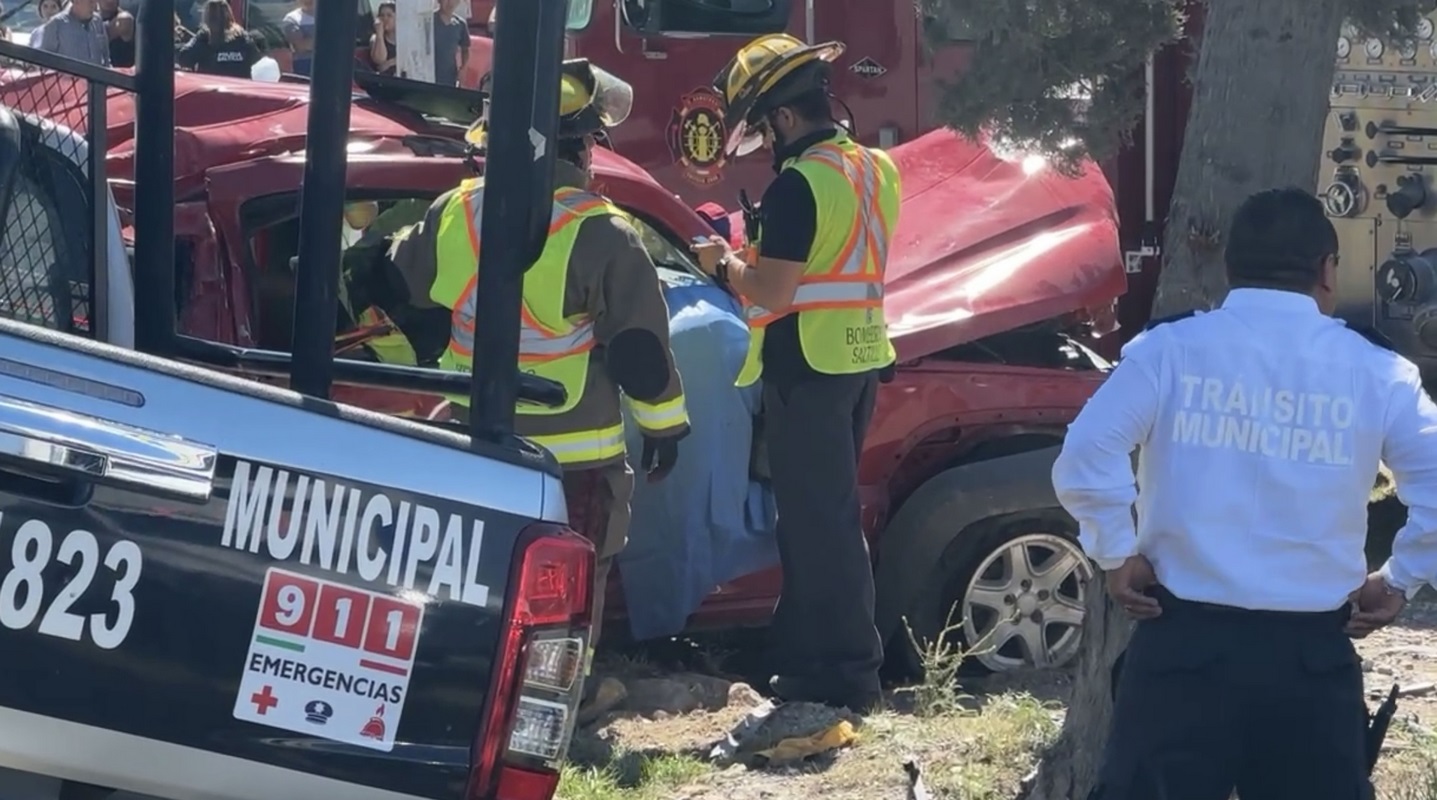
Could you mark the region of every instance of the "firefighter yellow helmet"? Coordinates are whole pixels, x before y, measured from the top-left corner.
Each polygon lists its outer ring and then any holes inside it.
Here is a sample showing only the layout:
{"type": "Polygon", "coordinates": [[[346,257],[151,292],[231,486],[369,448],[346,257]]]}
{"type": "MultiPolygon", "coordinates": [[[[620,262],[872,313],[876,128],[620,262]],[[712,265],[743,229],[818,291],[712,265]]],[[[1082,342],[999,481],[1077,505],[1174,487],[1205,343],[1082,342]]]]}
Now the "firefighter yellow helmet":
{"type": "MultiPolygon", "coordinates": [[[[561,69],[558,138],[563,139],[575,139],[601,132],[623,123],[632,111],[634,94],[631,85],[583,58],[564,61],[561,69]]],[[[466,141],[475,148],[483,149],[487,142],[487,105],[486,113],[473,123],[466,133],[466,141]]]]}
{"type": "Polygon", "coordinates": [[[826,65],[838,59],[847,48],[843,43],[835,41],[809,46],[789,34],[771,34],[758,37],[743,47],[715,78],[714,87],[725,102],[725,127],[729,131],[725,149],[727,155],[750,153],[762,143],[762,134],[756,125],[766,113],[808,92],[826,89],[828,82],[826,65]]]}

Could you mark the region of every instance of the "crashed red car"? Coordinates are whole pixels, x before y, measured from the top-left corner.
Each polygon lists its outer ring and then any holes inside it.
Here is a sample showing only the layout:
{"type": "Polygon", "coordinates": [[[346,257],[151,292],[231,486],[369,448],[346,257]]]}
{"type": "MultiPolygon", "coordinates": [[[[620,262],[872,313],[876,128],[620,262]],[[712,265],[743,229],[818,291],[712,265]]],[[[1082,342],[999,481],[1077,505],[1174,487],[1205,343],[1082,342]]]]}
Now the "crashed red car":
{"type": "MultiPolygon", "coordinates": [[[[1034,158],[1008,157],[940,130],[891,150],[904,176],[904,202],[888,268],[886,310],[900,358],[896,379],[882,388],[860,467],[865,524],[875,553],[880,631],[889,642],[905,642],[904,618],[919,638],[936,636],[953,610],[968,642],[987,637],[993,646],[977,660],[994,670],[1062,662],[1075,653],[1089,566],[1075,544],[1075,525],[1057,504],[1047,476],[1063,431],[1109,368],[1085,343],[1111,328],[1113,303],[1125,288],[1112,190],[1095,166],[1077,178],[1060,177],[1034,158]]],[[[747,342],[736,302],[699,274],[685,243],[711,231],[704,219],[622,155],[601,150],[595,158],[596,188],[634,214],[669,298],[675,353],[685,380],[695,428],[669,481],[638,487],[629,546],[620,559],[610,624],[625,618],[638,639],[673,634],[687,628],[756,625],[765,622],[779,591],[772,504],[755,452],[763,445],[756,393],[732,387],[747,342]]],[[[190,335],[246,346],[288,350],[298,206],[307,110],[305,85],[256,83],[179,73],[176,77],[176,229],[182,329],[190,335]]],[[[348,198],[379,213],[369,224],[386,229],[417,220],[428,202],[469,174],[458,135],[477,110],[476,96],[457,90],[393,92],[378,84],[352,103],[348,198]]],[[[131,208],[132,102],[119,94],[109,101],[109,168],[119,205],[131,208]]],[[[65,94],[24,86],[28,78],[0,87],[0,102],[61,121],[83,113],[84,103],[36,102],[65,94]]],[[[410,393],[339,388],[336,399],[393,413],[429,414],[439,399],[410,393]]],[[[384,237],[346,228],[346,267],[365,271],[382,257],[384,237]]],[[[425,322],[396,317],[424,361],[425,322]]],[[[364,300],[388,311],[402,304],[372,289],[364,300]]]]}

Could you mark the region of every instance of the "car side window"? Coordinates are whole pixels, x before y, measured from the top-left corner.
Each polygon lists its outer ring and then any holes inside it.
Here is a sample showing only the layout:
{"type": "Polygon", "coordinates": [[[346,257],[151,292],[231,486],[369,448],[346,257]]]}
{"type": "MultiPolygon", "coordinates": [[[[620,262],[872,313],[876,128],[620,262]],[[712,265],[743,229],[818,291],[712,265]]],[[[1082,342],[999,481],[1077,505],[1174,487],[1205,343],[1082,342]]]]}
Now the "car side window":
{"type": "Polygon", "coordinates": [[[27,158],[16,179],[0,238],[0,316],[78,335],[89,335],[92,274],[90,212],[80,170],[63,161],[49,147],[31,146],[32,157],[27,158]]]}

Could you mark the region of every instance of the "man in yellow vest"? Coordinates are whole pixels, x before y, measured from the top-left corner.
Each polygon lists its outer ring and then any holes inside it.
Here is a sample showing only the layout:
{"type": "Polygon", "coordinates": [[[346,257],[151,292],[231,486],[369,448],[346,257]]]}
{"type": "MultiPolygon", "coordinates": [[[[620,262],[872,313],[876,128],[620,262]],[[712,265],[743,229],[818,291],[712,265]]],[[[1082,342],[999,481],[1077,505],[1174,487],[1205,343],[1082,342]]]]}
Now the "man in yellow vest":
{"type": "MultiPolygon", "coordinates": [[[[634,473],[627,464],[621,397],[645,437],[641,464],[650,482],[663,479],[676,464],[679,440],[690,430],[681,383],[669,346],[669,316],[656,268],[621,209],[589,190],[592,147],[605,130],[624,121],[632,106],[632,87],[581,58],[563,64],[553,215],[546,247],[524,279],[519,368],[564,385],[568,401],[558,409],[520,403],[516,420],[517,432],[551,451],[564,469],[572,523],[595,543],[599,558],[596,571],[593,641],[597,641],[609,568],[626,541],[634,473]]],[[[442,368],[470,372],[473,362],[477,259],[484,180],[472,177],[436,200],[423,220],[394,241],[389,254],[408,286],[411,305],[452,309],[451,340],[440,361],[442,368]]],[[[468,419],[468,396],[449,397],[453,417],[468,419]]],[[[470,144],[482,152],[485,137],[482,119],[470,132],[470,144]]]]}
{"type": "Polygon", "coordinates": [[[885,153],[856,144],[830,114],[829,64],[845,50],[840,42],[811,46],[781,34],[760,37],[741,49],[714,81],[726,104],[727,155],[743,155],[767,145],[773,152],[776,176],[761,200],[756,238],[739,258],[721,236],[694,247],[704,269],[743,298],[752,331],[749,358],[737,383],[747,385],[763,377],[763,409],[772,484],[778,511],[778,538],[784,588],[773,619],[776,673],[771,686],[782,699],[827,703],[863,711],[878,699],[882,646],[874,624],[874,583],[860,516],[857,465],[881,373],[896,361],[883,316],[883,282],[888,247],[898,216],[900,188],[896,167],[885,153]]]}

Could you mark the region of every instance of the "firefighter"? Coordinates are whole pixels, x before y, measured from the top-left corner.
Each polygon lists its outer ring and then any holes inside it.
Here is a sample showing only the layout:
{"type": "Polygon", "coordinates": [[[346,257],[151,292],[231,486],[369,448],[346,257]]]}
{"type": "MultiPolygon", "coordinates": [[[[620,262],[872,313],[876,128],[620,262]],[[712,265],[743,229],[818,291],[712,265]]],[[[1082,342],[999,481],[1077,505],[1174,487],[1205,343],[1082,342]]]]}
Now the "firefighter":
{"type": "Polygon", "coordinates": [[[845,49],[837,42],[808,46],[788,34],[762,36],[741,49],[714,81],[725,103],[726,155],[735,156],[770,147],[777,176],[764,193],[758,212],[757,239],[741,259],[719,235],[693,247],[703,269],[744,298],[751,327],[750,353],[737,382],[748,386],[763,377],[763,410],[772,486],[778,510],[777,534],[784,588],[772,621],[776,673],[770,685],[779,698],[866,710],[878,697],[882,648],[874,621],[874,581],[861,523],[857,465],[881,374],[896,358],[887,334],[882,300],[886,253],[899,214],[899,173],[886,153],[858,145],[830,113],[829,66],[845,49]]]}
{"type": "MultiPolygon", "coordinates": [[[[597,640],[609,567],[626,541],[634,474],[627,463],[621,397],[643,434],[642,466],[650,482],[662,480],[673,468],[689,424],[681,383],[669,346],[669,317],[656,268],[620,208],[588,190],[592,149],[598,136],[627,117],[632,106],[632,87],[580,58],[563,63],[553,215],[547,246],[524,278],[520,368],[558,382],[567,389],[568,401],[558,409],[520,403],[516,424],[520,434],[550,450],[565,470],[564,482],[574,525],[593,541],[599,557],[595,577],[593,644],[597,640]]],[[[445,369],[472,370],[477,257],[484,179],[469,178],[434,202],[425,218],[394,240],[389,256],[403,276],[413,305],[452,309],[451,338],[439,364],[445,369]]],[[[481,154],[486,140],[482,118],[469,132],[470,145],[481,154]]],[[[454,418],[468,420],[468,396],[449,397],[454,418]]]]}
{"type": "Polygon", "coordinates": [[[1238,207],[1226,239],[1225,262],[1231,290],[1216,310],[1156,321],[1124,347],[1122,360],[1070,426],[1051,475],[1058,499],[1079,523],[1082,547],[1106,573],[1107,592],[1137,623],[1119,677],[1110,735],[1094,800],[1227,800],[1235,790],[1244,800],[1371,799],[1368,773],[1381,748],[1366,736],[1363,667],[1351,641],[1393,622],[1412,593],[1437,576],[1437,407],[1426,394],[1418,367],[1391,350],[1379,335],[1360,335],[1332,316],[1337,301],[1339,238],[1319,199],[1295,188],[1259,192],[1238,207]],[[1410,514],[1382,568],[1369,574],[1366,556],[1367,499],[1381,459],[1391,470],[1410,514]],[[1136,478],[1131,453],[1139,453],[1136,478]]]}

